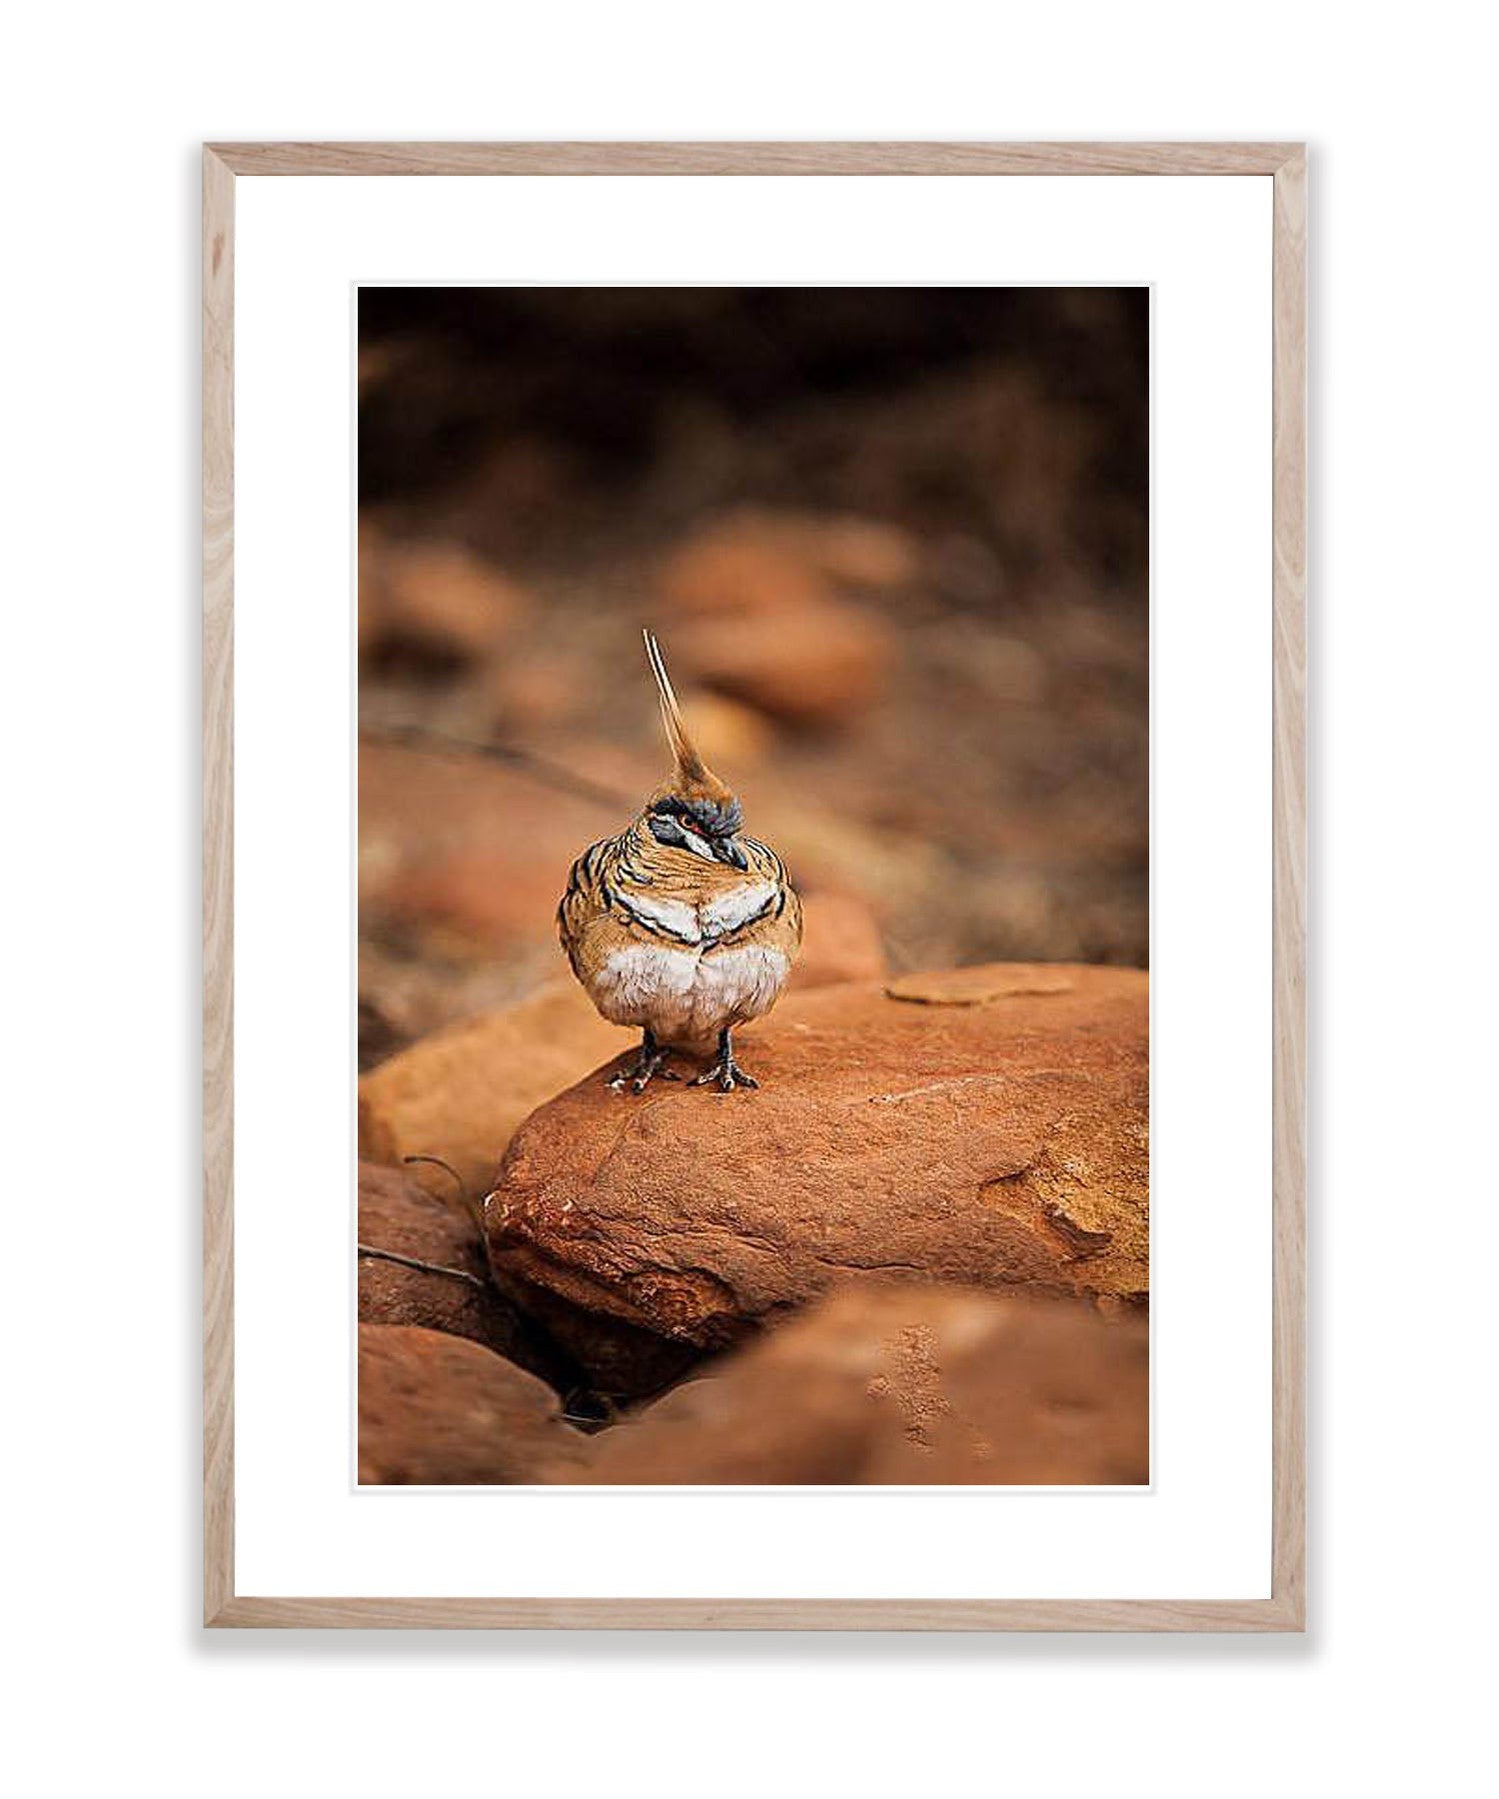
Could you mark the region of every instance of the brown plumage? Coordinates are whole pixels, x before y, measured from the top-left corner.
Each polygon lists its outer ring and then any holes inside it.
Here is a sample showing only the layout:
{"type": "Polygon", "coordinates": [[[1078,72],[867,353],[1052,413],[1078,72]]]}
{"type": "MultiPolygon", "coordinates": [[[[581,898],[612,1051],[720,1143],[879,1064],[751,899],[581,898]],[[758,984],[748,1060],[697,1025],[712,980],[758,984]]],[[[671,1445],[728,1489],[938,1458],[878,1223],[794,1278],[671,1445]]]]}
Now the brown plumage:
{"type": "Polygon", "coordinates": [[[623,833],[591,845],[574,864],[558,913],[559,935],[573,970],[604,1018],[644,1033],[638,1058],[611,1083],[642,1091],[653,1076],[676,1078],[665,1066],[668,1049],[717,1053],[695,1084],[716,1084],[725,1092],[758,1084],[735,1061],[731,1031],[770,1009],[780,992],[802,940],[802,906],[780,859],[770,847],[741,834],[742,812],[733,792],[704,764],[688,734],[656,640],[645,632],[647,653],[655,679],[674,769],[623,833]]]}

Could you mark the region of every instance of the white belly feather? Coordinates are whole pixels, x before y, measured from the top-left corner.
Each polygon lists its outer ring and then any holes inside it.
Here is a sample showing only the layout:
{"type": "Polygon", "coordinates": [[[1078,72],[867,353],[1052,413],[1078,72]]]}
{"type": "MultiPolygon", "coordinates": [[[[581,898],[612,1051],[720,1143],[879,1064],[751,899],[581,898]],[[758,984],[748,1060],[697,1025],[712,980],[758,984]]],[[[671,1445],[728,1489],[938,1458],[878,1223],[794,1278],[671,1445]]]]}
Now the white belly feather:
{"type": "Polygon", "coordinates": [[[672,944],[635,943],[610,953],[589,987],[598,1010],[611,1021],[650,1029],[661,1042],[702,1045],[723,1029],[762,1015],[774,1002],[789,973],[789,958],[781,951],[756,945],[718,946],[719,939],[760,913],[777,892],[769,882],[749,882],[696,908],[679,901],[631,894],[629,908],[677,940],[672,944]]]}

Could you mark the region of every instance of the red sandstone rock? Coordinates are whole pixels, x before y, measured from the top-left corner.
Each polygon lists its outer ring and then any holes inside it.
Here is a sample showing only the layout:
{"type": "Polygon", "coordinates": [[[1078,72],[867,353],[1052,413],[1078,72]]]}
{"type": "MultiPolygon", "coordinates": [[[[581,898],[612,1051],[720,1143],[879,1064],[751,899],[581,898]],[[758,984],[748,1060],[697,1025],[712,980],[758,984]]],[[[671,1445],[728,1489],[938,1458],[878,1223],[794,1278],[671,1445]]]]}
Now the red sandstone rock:
{"type": "Polygon", "coordinates": [[[731,768],[737,771],[752,769],[764,762],[775,740],[774,730],[765,716],[753,707],[706,690],[690,690],[681,697],[682,708],[692,740],[708,763],[715,768],[731,768]]]}
{"type": "Polygon", "coordinates": [[[777,614],[823,603],[830,597],[830,588],[822,572],[807,558],[802,547],[746,516],[726,521],[687,541],[672,553],[662,568],[658,589],[667,608],[681,618],[777,614]]]}
{"type": "Polygon", "coordinates": [[[458,544],[446,543],[391,542],[367,525],[360,535],[360,640],[363,650],[397,650],[460,664],[475,662],[487,655],[527,605],[526,596],[511,580],[458,544]]]}
{"type": "Polygon", "coordinates": [[[791,991],[876,979],[884,975],[887,965],[883,941],[876,918],[868,905],[855,894],[833,890],[803,894],[804,922],[803,942],[788,984],[791,991]]]}
{"type": "MultiPolygon", "coordinates": [[[[541,779],[536,773],[470,755],[443,753],[378,740],[361,743],[359,762],[359,897],[362,923],[430,943],[457,956],[491,955],[541,945],[550,957],[555,941],[555,911],[573,860],[588,843],[619,829],[650,788],[653,772],[613,759],[612,783],[621,789],[617,803],[541,779]]],[[[564,772],[587,773],[598,753],[585,743],[564,772]]]]}
{"type": "Polygon", "coordinates": [[[803,521],[807,553],[829,576],[852,585],[875,588],[900,585],[912,581],[918,570],[917,547],[909,535],[900,528],[881,522],[850,515],[832,515],[803,521]]]}
{"type": "Polygon", "coordinates": [[[538,1379],[469,1340],[426,1329],[362,1324],[359,1337],[359,1479],[362,1484],[527,1484],[546,1479],[567,1478],[585,1443],[564,1421],[555,1394],[538,1379]]]}
{"type": "Polygon", "coordinates": [[[358,1316],[361,1323],[418,1326],[466,1337],[503,1354],[515,1356],[520,1348],[516,1320],[493,1286],[477,1225],[471,1216],[431,1195],[400,1169],[360,1163],[358,1193],[358,1316]],[[420,1269],[387,1258],[394,1254],[429,1265],[420,1269]]]}
{"type": "Polygon", "coordinates": [[[704,685],[748,704],[772,718],[798,726],[838,723],[868,706],[881,693],[892,656],[888,629],[878,617],[844,597],[844,586],[882,586],[908,579],[915,569],[914,549],[901,531],[869,521],[747,512],[721,519],[679,547],[661,570],[660,591],[664,605],[678,617],[670,633],[673,659],[704,685]]]}
{"type": "Polygon", "coordinates": [[[590,1370],[608,1360],[611,1391],[642,1393],[661,1375],[641,1344],[706,1352],[727,1346],[842,1280],[910,1273],[936,1281],[1090,1298],[1109,1308],[1144,1300],[1148,1288],[1147,977],[1138,971],[1072,966],[1030,971],[1029,993],[1023,971],[1009,964],[966,982],[993,989],[989,997],[958,1005],[895,1000],[873,982],[788,994],[768,1020],[740,1034],[740,1057],[761,1088],[729,1095],[658,1083],[642,1096],[610,1092],[595,1073],[535,1112],[514,1135],[485,1211],[491,1261],[511,1292],[546,1307],[549,1326],[590,1370]]]}
{"type": "Polygon", "coordinates": [[[1078,1302],[997,1296],[975,1290],[904,1285],[847,1290],[821,1303],[592,1441],[586,1467],[571,1478],[591,1483],[648,1484],[1141,1484],[1149,1480],[1148,1332],[1138,1316],[1107,1319],[1078,1302]]]}
{"type": "Polygon", "coordinates": [[[960,1006],[985,1005],[999,999],[1067,993],[1074,986],[1068,967],[1043,964],[988,964],[979,966],[905,974],[886,984],[885,991],[890,998],[905,1002],[937,1006],[960,1006]]]}
{"type": "Polygon", "coordinates": [[[544,937],[559,896],[552,858],[529,862],[514,846],[463,850],[406,873],[392,881],[385,896],[386,916],[418,928],[427,942],[448,947],[456,954],[479,954],[486,950],[503,950],[544,937]]]}
{"type": "MultiPolygon", "coordinates": [[[[569,976],[563,975],[528,1000],[426,1037],[363,1077],[359,1091],[359,1152],[374,1161],[397,1165],[411,1155],[435,1155],[452,1166],[475,1197],[486,1193],[514,1130],[531,1111],[606,1059],[630,1047],[630,1035],[600,1018],[586,994],[569,976]]],[[[420,1183],[445,1193],[451,1183],[439,1185],[424,1171],[420,1183]]]]}
{"type": "Polygon", "coordinates": [[[814,515],[746,510],[721,517],[677,547],[663,565],[659,586],[663,601],[680,615],[729,614],[768,615],[829,599],[838,584],[874,589],[909,582],[916,574],[917,558],[913,541],[898,527],[850,515],[814,515]]]}
{"type": "Polygon", "coordinates": [[[770,619],[753,616],[710,617],[686,622],[673,631],[672,649],[682,668],[705,685],[745,701],[772,717],[794,725],[826,725],[840,722],[868,707],[881,693],[892,658],[889,630],[877,617],[845,602],[830,600],[790,608],[770,619]]]}
{"type": "Polygon", "coordinates": [[[522,836],[534,842],[540,832],[543,851],[566,857],[567,846],[609,827],[609,806],[546,785],[529,772],[477,756],[443,751],[441,744],[423,748],[375,739],[361,741],[359,755],[360,905],[380,907],[391,876],[425,866],[464,848],[496,849],[522,836]]]}

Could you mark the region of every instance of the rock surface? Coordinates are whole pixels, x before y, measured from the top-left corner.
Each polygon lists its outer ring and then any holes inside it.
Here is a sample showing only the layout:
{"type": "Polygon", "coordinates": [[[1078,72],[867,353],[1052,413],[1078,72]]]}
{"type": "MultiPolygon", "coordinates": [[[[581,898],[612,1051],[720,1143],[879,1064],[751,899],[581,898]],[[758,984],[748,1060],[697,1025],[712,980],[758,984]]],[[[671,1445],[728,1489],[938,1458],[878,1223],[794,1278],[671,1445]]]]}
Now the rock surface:
{"type": "Polygon", "coordinates": [[[859,588],[881,588],[910,582],[918,571],[916,544],[903,530],[880,521],[838,514],[800,514],[749,509],[721,516],[677,546],[662,565],[658,590],[667,606],[681,616],[730,613],[768,615],[823,601],[840,583],[859,588]]]}
{"type": "Polygon", "coordinates": [[[659,585],[660,598],[675,618],[671,633],[672,651],[685,671],[706,685],[788,725],[838,725],[867,707],[882,692],[892,658],[891,633],[881,617],[846,596],[850,588],[880,588],[909,581],[916,571],[916,554],[910,539],[893,527],[858,518],[805,516],[752,510],[724,516],[678,546],[662,566],[659,585]]]}
{"type": "Polygon", "coordinates": [[[560,895],[558,865],[564,886],[571,859],[554,853],[529,859],[525,853],[526,819],[520,819],[514,845],[461,849],[394,877],[383,897],[385,914],[429,946],[454,958],[497,954],[547,939],[560,895]]]}
{"type": "Polygon", "coordinates": [[[589,1443],[587,1468],[571,1477],[591,1483],[837,1484],[1140,1484],[1149,1480],[1148,1331],[1142,1318],[1105,1319],[1079,1302],[996,1296],[975,1290],[902,1285],[853,1289],[830,1298],[589,1443]]]}
{"type": "Polygon", "coordinates": [[[658,592],[667,610],[679,620],[701,617],[777,615],[824,603],[832,592],[821,571],[805,554],[801,545],[752,521],[735,520],[720,524],[676,547],[661,569],[658,592]]]}
{"type": "Polygon", "coordinates": [[[659,774],[657,762],[601,759],[596,745],[582,744],[556,765],[540,770],[444,749],[440,740],[422,747],[383,736],[377,723],[362,736],[359,757],[360,1057],[366,1070],[420,1037],[524,999],[565,968],[556,940],[555,911],[573,860],[584,846],[618,829],[659,774]]]}
{"type": "Polygon", "coordinates": [[[521,768],[379,740],[361,742],[359,761],[359,901],[366,922],[409,935],[443,937],[449,950],[465,949],[491,955],[510,946],[553,941],[555,910],[573,859],[587,844],[621,826],[630,809],[623,791],[616,805],[550,784],[521,768]]]}
{"type": "Polygon", "coordinates": [[[490,1259],[510,1291],[546,1306],[549,1328],[617,1393],[649,1391],[659,1372],[634,1356],[640,1342],[707,1352],[729,1345],[844,1279],[909,1274],[936,1281],[1087,1297],[1108,1308],[1144,1300],[1148,1289],[1148,978],[1138,971],[1058,965],[1034,970],[1003,965],[963,975],[964,1003],[935,1003],[893,998],[873,982],[787,995],[767,1021],[741,1035],[741,1060],[762,1085],[730,1095],[658,1083],[641,1096],[611,1092],[593,1075],[534,1112],[513,1138],[485,1210],[490,1259]]]}
{"type": "Polygon", "coordinates": [[[881,978],[886,973],[887,961],[882,936],[874,913],[863,899],[847,891],[829,890],[803,893],[804,933],[801,948],[788,981],[788,992],[881,978]]]}
{"type": "Polygon", "coordinates": [[[502,1354],[515,1356],[521,1348],[516,1318],[493,1287],[478,1227],[472,1218],[428,1193],[402,1170],[361,1162],[358,1189],[358,1239],[360,1246],[386,1253],[377,1257],[360,1253],[358,1269],[358,1316],[360,1323],[417,1326],[469,1338],[502,1354]],[[391,1253],[452,1272],[439,1274],[384,1258],[391,1253]]]}
{"type": "MultiPolygon", "coordinates": [[[[376,1068],[359,1082],[359,1139],[361,1155],[380,1163],[399,1164],[409,1155],[432,1155],[450,1164],[476,1199],[487,1191],[515,1128],[537,1107],[604,1060],[629,1047],[629,1035],[600,1018],[584,991],[570,977],[560,976],[539,993],[515,1005],[431,1035],[376,1068]]],[[[448,1192],[452,1183],[438,1184],[425,1170],[417,1178],[434,1192],[448,1192]]]]}
{"type": "Polygon", "coordinates": [[[527,1484],[547,1479],[567,1479],[586,1441],[563,1421],[556,1394],[538,1379],[467,1339],[421,1328],[362,1324],[359,1333],[358,1411],[359,1423],[358,1477],[361,1484],[527,1484]]]}
{"type": "Polygon", "coordinates": [[[400,655],[456,665],[476,661],[486,655],[527,606],[526,596],[513,582],[459,544],[440,542],[391,542],[367,525],[361,532],[359,550],[359,604],[361,647],[365,653],[400,655]]]}
{"type": "Polygon", "coordinates": [[[775,743],[775,734],[769,721],[761,712],[745,704],[705,690],[690,689],[680,696],[682,708],[692,740],[711,767],[735,769],[735,777],[762,764],[775,743]]]}
{"type": "Polygon", "coordinates": [[[881,619],[845,601],[826,600],[769,618],[730,616],[695,619],[676,627],[672,647],[682,666],[705,685],[746,702],[775,719],[800,726],[827,726],[866,709],[881,693],[892,658],[891,635],[881,619]]]}

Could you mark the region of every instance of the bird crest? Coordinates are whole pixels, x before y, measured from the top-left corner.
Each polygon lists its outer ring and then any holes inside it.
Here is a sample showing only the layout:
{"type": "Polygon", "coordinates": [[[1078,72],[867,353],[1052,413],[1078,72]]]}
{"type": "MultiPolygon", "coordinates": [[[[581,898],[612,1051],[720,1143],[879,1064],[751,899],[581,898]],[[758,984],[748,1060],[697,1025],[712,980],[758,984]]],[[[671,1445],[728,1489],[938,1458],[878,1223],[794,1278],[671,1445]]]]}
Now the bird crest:
{"type": "Polygon", "coordinates": [[[673,772],[657,791],[652,800],[676,798],[695,808],[702,806],[728,815],[738,810],[733,792],[704,762],[689,734],[658,643],[649,628],[643,630],[645,648],[657,688],[664,731],[673,757],[673,772]]]}

